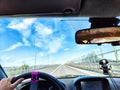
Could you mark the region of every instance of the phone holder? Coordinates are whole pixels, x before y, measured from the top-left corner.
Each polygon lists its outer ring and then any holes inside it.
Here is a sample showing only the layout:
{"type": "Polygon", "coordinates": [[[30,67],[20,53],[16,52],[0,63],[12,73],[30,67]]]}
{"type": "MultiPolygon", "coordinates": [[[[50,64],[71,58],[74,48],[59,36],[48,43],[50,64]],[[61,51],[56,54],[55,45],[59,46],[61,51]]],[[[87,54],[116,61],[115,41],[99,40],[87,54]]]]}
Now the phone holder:
{"type": "Polygon", "coordinates": [[[103,59],[99,61],[100,69],[104,70],[103,71],[103,74],[108,75],[109,75],[109,70],[111,70],[111,66],[107,64],[109,63],[107,59],[103,59]]]}

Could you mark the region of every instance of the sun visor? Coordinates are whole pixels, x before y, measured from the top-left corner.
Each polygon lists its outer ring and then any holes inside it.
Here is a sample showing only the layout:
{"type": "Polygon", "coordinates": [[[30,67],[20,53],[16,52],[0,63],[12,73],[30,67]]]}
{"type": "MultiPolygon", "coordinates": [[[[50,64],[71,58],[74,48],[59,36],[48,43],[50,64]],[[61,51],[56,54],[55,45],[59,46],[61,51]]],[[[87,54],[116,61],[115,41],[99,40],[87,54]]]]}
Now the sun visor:
{"type": "Polygon", "coordinates": [[[59,16],[64,15],[73,15],[71,16],[78,14],[79,12],[80,7],[81,3],[81,0],[0,0],[0,13],[1,17],[3,14],[3,16],[8,15],[32,15],[45,16],[49,15],[47,16],[54,15],[58,16],[61,15],[59,16]]]}
{"type": "Polygon", "coordinates": [[[80,16],[89,17],[87,16],[92,17],[111,17],[120,16],[120,0],[82,0],[80,11],[79,17],[80,16]]]}

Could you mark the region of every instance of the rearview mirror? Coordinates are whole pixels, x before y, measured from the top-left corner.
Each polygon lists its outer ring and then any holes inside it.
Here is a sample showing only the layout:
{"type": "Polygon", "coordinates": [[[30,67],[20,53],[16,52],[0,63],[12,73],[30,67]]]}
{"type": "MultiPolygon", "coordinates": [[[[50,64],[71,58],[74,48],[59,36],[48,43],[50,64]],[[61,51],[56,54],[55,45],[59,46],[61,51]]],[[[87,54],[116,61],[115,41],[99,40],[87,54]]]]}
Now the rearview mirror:
{"type": "Polygon", "coordinates": [[[120,27],[107,27],[103,28],[99,28],[87,29],[80,30],[76,32],[75,39],[77,44],[99,44],[97,45],[101,44],[100,45],[104,43],[113,43],[113,44],[120,41],[120,27]]]}

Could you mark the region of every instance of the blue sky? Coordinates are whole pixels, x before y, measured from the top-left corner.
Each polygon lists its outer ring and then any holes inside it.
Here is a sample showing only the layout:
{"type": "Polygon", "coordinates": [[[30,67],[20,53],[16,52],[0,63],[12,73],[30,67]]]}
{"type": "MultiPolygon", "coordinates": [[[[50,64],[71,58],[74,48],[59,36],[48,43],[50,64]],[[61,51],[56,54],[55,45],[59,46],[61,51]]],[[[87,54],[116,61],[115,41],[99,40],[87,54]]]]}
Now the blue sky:
{"type": "MultiPolygon", "coordinates": [[[[66,62],[85,55],[94,51],[98,53],[97,54],[99,53],[99,47],[96,45],[91,46],[85,45],[78,45],[75,43],[75,39],[74,36],[76,31],[80,29],[88,28],[91,26],[90,25],[87,20],[89,19],[87,18],[77,18],[82,20],[80,21],[62,21],[60,20],[67,19],[73,19],[71,18],[0,18],[0,62],[2,65],[3,66],[20,66],[23,64],[27,64],[32,65],[37,64],[35,65],[47,64],[51,64],[60,63],[62,64],[66,62]],[[36,64],[35,62],[36,60],[36,64]]],[[[113,48],[109,45],[109,47],[103,47],[103,50],[108,51],[113,48]]]]}

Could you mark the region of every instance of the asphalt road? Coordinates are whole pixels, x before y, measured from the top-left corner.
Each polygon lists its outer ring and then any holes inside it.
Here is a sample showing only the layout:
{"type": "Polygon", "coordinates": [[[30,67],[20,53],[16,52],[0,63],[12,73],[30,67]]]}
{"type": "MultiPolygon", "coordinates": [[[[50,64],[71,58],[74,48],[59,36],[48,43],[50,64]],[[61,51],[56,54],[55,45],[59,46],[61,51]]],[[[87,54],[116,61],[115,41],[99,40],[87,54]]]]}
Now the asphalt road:
{"type": "Polygon", "coordinates": [[[95,76],[99,76],[104,75],[96,72],[85,70],[71,66],[65,64],[63,65],[54,65],[48,66],[44,68],[39,69],[38,71],[43,72],[45,72],[50,74],[56,77],[67,76],[81,75],[86,75],[95,76]]]}

